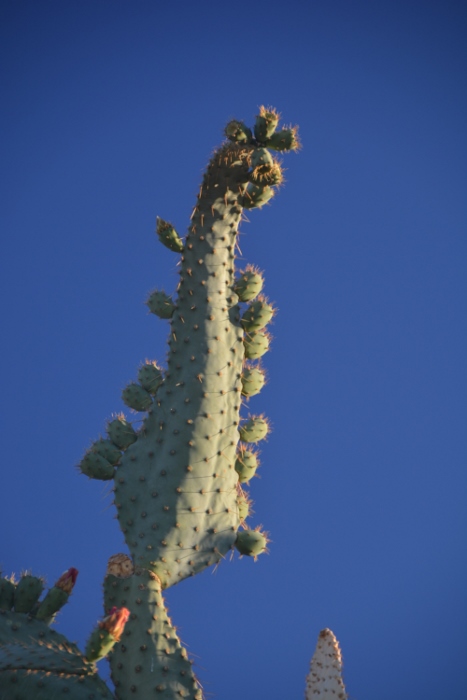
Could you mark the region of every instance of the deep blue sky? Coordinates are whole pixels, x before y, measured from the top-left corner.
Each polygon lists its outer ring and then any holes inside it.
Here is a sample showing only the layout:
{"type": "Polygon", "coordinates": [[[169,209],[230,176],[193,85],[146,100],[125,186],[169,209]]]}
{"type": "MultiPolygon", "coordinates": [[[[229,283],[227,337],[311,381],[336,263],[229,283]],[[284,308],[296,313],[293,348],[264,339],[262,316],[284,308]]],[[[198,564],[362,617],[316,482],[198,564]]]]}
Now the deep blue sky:
{"type": "Polygon", "coordinates": [[[76,590],[57,626],[82,645],[101,611],[101,584],[109,555],[125,549],[106,486],[80,477],[74,466],[112,413],[123,408],[119,392],[145,358],[165,360],[167,324],[148,315],[143,302],[151,288],[176,286],[176,257],[155,242],[155,215],[171,220],[184,233],[206,161],[231,117],[253,122],[259,104],[275,105],[287,123],[299,123],[304,149],[285,158],[287,183],[270,207],[251,213],[240,240],[244,259],[265,269],[267,295],[277,303],[273,350],[264,360],[270,383],[251,403],[252,412],[266,411],[275,429],[262,450],[261,478],[254,481],[255,525],[262,523],[271,534],[270,556],[226,563],[169,591],[170,611],[192,653],[206,691],[219,700],[302,698],[309,660],[320,628],[331,626],[342,644],[347,689],[354,700],[463,700],[467,697],[466,534],[466,421],[467,291],[466,6],[463,2],[328,0],[241,3],[98,0],[4,1],[0,3],[2,176],[1,343],[2,430],[1,563],[6,573],[29,568],[53,581],[70,565],[81,570],[76,590]]]}

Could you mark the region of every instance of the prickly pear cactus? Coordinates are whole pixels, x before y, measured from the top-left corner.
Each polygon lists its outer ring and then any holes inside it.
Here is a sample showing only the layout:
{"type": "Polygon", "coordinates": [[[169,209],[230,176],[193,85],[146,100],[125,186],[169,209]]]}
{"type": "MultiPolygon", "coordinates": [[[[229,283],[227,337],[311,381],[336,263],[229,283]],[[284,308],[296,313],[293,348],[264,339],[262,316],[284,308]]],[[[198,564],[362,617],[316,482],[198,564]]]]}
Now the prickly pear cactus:
{"type": "Polygon", "coordinates": [[[16,584],[13,577],[0,577],[0,699],[5,700],[52,700],[65,694],[74,700],[87,700],[94,699],[110,700],[114,697],[104,682],[98,677],[95,662],[104,657],[119,639],[129,615],[128,609],[115,607],[92,633],[84,654],[64,636],[49,628],[56,614],[68,600],[78,573],[76,569],[70,567],[47,593],[41,602],[40,597],[44,586],[42,579],[25,573],[16,584]]]}
{"type": "MultiPolygon", "coordinates": [[[[260,392],[267,378],[259,361],[268,350],[270,338],[266,330],[275,309],[262,294],[263,274],[253,266],[235,273],[236,238],[244,209],[261,207],[271,200],[282,181],[282,168],[274,153],[299,149],[296,127],[277,130],[280,115],[273,109],[261,108],[252,131],[243,122],[231,121],[225,129],[226,142],[215,152],[204,175],[186,236],[182,239],[171,224],[158,217],[156,231],[160,242],[180,257],[180,278],[174,296],[156,288],[146,301],[150,311],[170,323],[168,364],[164,371],[156,362],[145,361],[121,395],[126,406],[142,416],[142,428],[135,430],[130,419],[118,414],[106,425],[107,436],[94,442],[80,461],[81,473],[93,479],[114,481],[114,503],[130,554],[111,556],[104,584],[104,617],[90,636],[84,653],[49,626],[71,593],[78,571],[70,568],[43,597],[43,580],[26,573],[17,584],[13,578],[0,578],[0,699],[5,700],[53,700],[66,694],[74,700],[115,697],[96,674],[95,662],[109,654],[116,700],[203,698],[202,691],[164,604],[163,590],[220,562],[231,549],[255,558],[267,549],[268,537],[259,526],[251,530],[246,524],[252,506],[246,487],[260,465],[256,446],[270,431],[265,416],[240,416],[244,401],[260,392]]],[[[337,643],[328,629],[321,633],[308,682],[307,699],[317,694],[344,698],[337,643]]]]}

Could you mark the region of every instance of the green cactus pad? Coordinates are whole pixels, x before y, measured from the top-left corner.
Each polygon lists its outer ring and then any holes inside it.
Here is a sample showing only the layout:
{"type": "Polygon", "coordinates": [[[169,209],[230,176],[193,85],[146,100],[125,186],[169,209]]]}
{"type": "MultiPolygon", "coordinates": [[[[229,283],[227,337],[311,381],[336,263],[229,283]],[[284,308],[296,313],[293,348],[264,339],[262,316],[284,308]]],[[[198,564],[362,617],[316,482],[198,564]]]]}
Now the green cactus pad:
{"type": "Polygon", "coordinates": [[[50,700],[61,697],[69,697],[75,700],[114,700],[114,697],[105,684],[97,675],[95,665],[88,662],[83,656],[75,644],[71,643],[62,635],[50,629],[46,623],[21,613],[0,611],[0,699],[5,700],[50,700]]]}
{"type": "Polygon", "coordinates": [[[46,596],[39,606],[36,615],[35,614],[36,619],[44,621],[48,624],[52,621],[56,613],[65,605],[69,598],[69,593],[61,589],[54,586],[48,591],[46,596]]]}
{"type": "Polygon", "coordinates": [[[115,469],[103,456],[94,451],[87,451],[79,465],[79,467],[82,473],[91,478],[99,480],[109,480],[113,478],[115,469]]]}
{"type": "Polygon", "coordinates": [[[256,367],[246,367],[243,371],[241,376],[242,386],[242,394],[247,397],[253,396],[259,393],[265,384],[265,376],[264,371],[256,367]]]}
{"type": "Polygon", "coordinates": [[[267,147],[279,151],[295,151],[300,148],[300,144],[297,133],[297,128],[284,128],[272,135],[266,142],[267,147]]]}
{"type": "Polygon", "coordinates": [[[14,610],[18,613],[30,613],[36,605],[44,588],[44,581],[40,578],[27,574],[22,576],[16,586],[14,600],[14,610]]]}
{"type": "Polygon", "coordinates": [[[104,599],[106,613],[114,606],[124,606],[130,610],[131,614],[120,642],[115,645],[110,660],[113,678],[119,698],[163,698],[167,700],[180,697],[192,700],[202,700],[202,694],[186,652],[182,646],[164,603],[159,578],[150,571],[136,567],[132,575],[123,577],[107,574],[104,583],[104,599]],[[136,667],[137,674],[133,675],[136,667]]]}
{"type": "Polygon", "coordinates": [[[235,545],[240,554],[255,557],[264,552],[267,546],[267,538],[262,532],[255,530],[245,530],[238,533],[235,545]]]}
{"type": "Polygon", "coordinates": [[[250,450],[243,449],[239,451],[235,464],[235,469],[239,476],[239,483],[246,483],[254,476],[259,465],[256,453],[250,450]]]}
{"type": "Polygon", "coordinates": [[[146,302],[149,309],[152,313],[163,319],[170,319],[174,312],[175,306],[171,298],[164,291],[156,290],[151,293],[146,302]]]}
{"type": "Polygon", "coordinates": [[[252,170],[260,166],[273,166],[275,161],[273,157],[267,148],[256,148],[250,153],[249,163],[252,170]]]}
{"type": "Polygon", "coordinates": [[[143,388],[152,395],[156,394],[157,390],[163,381],[163,377],[162,372],[155,362],[147,362],[141,366],[138,371],[138,380],[143,388]]]}
{"type": "Polygon", "coordinates": [[[240,491],[237,496],[237,502],[239,518],[242,524],[248,518],[250,514],[251,506],[250,501],[247,496],[243,491],[240,491]]]}
{"type": "Polygon", "coordinates": [[[14,602],[15,590],[16,586],[13,578],[2,577],[0,580],[0,610],[10,610],[13,606],[14,602]]]}
{"type": "Polygon", "coordinates": [[[124,417],[120,415],[108,423],[107,428],[107,433],[111,441],[121,450],[125,450],[137,440],[137,435],[131,424],[126,421],[124,417]]]}
{"type": "Polygon", "coordinates": [[[252,267],[248,267],[243,271],[241,272],[239,276],[235,281],[233,288],[235,292],[238,296],[240,301],[245,302],[251,301],[253,299],[261,292],[264,282],[264,280],[260,271],[252,267]]]}
{"type": "Polygon", "coordinates": [[[168,248],[174,252],[182,252],[184,249],[183,243],[172,225],[159,217],[157,217],[156,231],[160,241],[168,248]]]}
{"type": "Polygon", "coordinates": [[[274,308],[264,299],[260,298],[253,302],[246,310],[241,319],[241,323],[245,331],[249,333],[263,329],[270,321],[274,314],[274,308]]]}
{"type": "Polygon", "coordinates": [[[126,386],[122,392],[122,399],[127,406],[137,411],[147,411],[152,405],[152,397],[143,387],[135,383],[131,383],[126,386]]]}
{"type": "Polygon", "coordinates": [[[244,194],[241,199],[242,206],[247,209],[259,208],[265,205],[274,195],[274,191],[271,187],[254,184],[250,182],[247,187],[244,194]]]}
{"type": "Polygon", "coordinates": [[[270,342],[268,334],[258,331],[259,332],[246,333],[243,340],[245,352],[245,357],[248,359],[258,359],[264,355],[268,351],[270,342]]]}
{"type": "Polygon", "coordinates": [[[121,457],[121,452],[110,440],[100,439],[91,445],[90,451],[95,452],[100,455],[105,459],[113,466],[117,465],[121,457]]]}
{"type": "Polygon", "coordinates": [[[231,141],[238,143],[249,143],[252,139],[253,136],[251,131],[243,122],[235,120],[231,120],[226,126],[224,132],[227,138],[231,141]]]}
{"type": "Polygon", "coordinates": [[[280,116],[274,109],[268,110],[264,107],[261,107],[259,115],[257,115],[254,128],[255,138],[260,142],[266,142],[273,134],[279,123],[280,116]]]}
{"type": "Polygon", "coordinates": [[[251,417],[239,427],[240,440],[247,443],[254,443],[258,442],[266,437],[269,431],[269,426],[267,421],[261,417],[251,417]]]}

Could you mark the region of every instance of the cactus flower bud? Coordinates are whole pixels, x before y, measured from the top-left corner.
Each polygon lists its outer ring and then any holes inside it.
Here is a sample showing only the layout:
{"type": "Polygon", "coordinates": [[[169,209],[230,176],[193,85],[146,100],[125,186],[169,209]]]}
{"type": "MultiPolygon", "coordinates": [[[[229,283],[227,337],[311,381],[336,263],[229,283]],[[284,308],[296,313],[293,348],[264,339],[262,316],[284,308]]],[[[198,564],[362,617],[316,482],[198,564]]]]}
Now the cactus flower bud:
{"type": "Polygon", "coordinates": [[[74,567],[70,567],[67,571],[65,571],[55,583],[55,587],[63,591],[68,594],[70,594],[76,582],[79,571],[74,567]]]}
{"type": "Polygon", "coordinates": [[[99,628],[108,631],[115,641],[119,641],[123,632],[126,623],[130,615],[130,611],[124,607],[120,608],[114,607],[109,611],[109,615],[104,618],[99,624],[99,628]]]}

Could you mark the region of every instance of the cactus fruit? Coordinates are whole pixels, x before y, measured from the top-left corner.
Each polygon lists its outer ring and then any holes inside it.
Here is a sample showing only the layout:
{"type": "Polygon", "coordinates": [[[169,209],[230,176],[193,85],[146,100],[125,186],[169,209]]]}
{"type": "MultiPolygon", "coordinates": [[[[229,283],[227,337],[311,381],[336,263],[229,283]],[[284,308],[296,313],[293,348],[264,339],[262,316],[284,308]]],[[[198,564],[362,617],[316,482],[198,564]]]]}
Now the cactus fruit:
{"type": "Polygon", "coordinates": [[[183,243],[172,225],[158,217],[157,218],[156,231],[160,241],[169,249],[175,252],[182,252],[184,247],[183,243]]]}
{"type": "Polygon", "coordinates": [[[244,345],[245,358],[250,359],[258,359],[264,355],[268,351],[270,343],[270,337],[267,332],[259,331],[249,333],[245,333],[243,341],[244,345]]]}
{"type": "Polygon", "coordinates": [[[256,559],[258,555],[266,551],[268,540],[266,534],[258,530],[244,530],[238,534],[235,545],[241,555],[253,556],[256,559]]]}
{"type": "Polygon", "coordinates": [[[261,272],[252,266],[248,266],[245,270],[241,272],[239,276],[234,282],[233,289],[241,302],[247,302],[252,300],[261,292],[264,282],[261,272]]]}
{"type": "Polygon", "coordinates": [[[118,415],[115,419],[109,422],[107,426],[107,431],[110,441],[117,447],[122,450],[125,450],[137,440],[137,434],[129,422],[127,422],[123,415],[118,415]]]}
{"type": "Polygon", "coordinates": [[[175,306],[171,298],[161,290],[154,290],[147,299],[146,303],[151,313],[156,315],[163,319],[170,319],[174,312],[175,306]]]}
{"type": "Polygon", "coordinates": [[[239,483],[247,483],[254,476],[259,465],[259,461],[256,453],[252,450],[244,449],[240,449],[235,463],[235,468],[239,477],[239,483]]]}
{"type": "Polygon", "coordinates": [[[241,323],[245,331],[248,333],[255,331],[262,330],[270,321],[274,314],[274,309],[266,300],[263,296],[261,296],[249,306],[244,313],[241,319],[241,323]]]}
{"type": "Polygon", "coordinates": [[[347,696],[342,679],[342,659],[339,645],[336,638],[330,629],[325,629],[320,632],[315,652],[310,663],[310,672],[306,680],[306,687],[305,700],[347,700],[347,696]]]}
{"type": "Polygon", "coordinates": [[[265,384],[265,375],[263,370],[257,367],[252,367],[246,366],[243,371],[241,376],[242,388],[242,395],[249,397],[253,396],[259,393],[265,384]]]}
{"type": "Polygon", "coordinates": [[[147,411],[152,405],[152,398],[149,392],[147,391],[140,385],[135,383],[131,383],[126,386],[122,392],[122,398],[125,404],[136,411],[147,411]]]}
{"type": "Polygon", "coordinates": [[[243,442],[250,443],[255,443],[260,441],[265,438],[269,431],[269,425],[266,419],[260,415],[256,417],[251,417],[239,428],[240,438],[243,442]]]}

